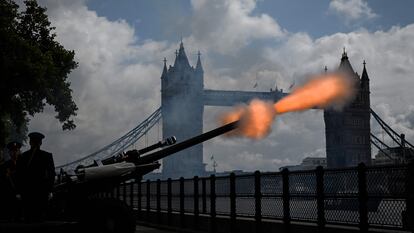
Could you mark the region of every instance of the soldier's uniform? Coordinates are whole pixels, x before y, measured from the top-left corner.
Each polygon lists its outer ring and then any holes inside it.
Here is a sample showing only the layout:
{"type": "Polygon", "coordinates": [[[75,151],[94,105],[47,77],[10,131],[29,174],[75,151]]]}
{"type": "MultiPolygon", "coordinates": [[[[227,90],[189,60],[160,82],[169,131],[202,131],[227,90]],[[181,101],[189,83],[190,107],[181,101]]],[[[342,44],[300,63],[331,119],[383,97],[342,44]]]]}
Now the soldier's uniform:
{"type": "Polygon", "coordinates": [[[1,197],[0,199],[2,208],[1,209],[1,218],[9,220],[18,220],[20,212],[20,204],[16,197],[17,192],[16,187],[16,165],[17,159],[20,154],[21,142],[13,141],[7,144],[8,153],[11,158],[0,165],[0,171],[1,197]]]}
{"type": "MultiPolygon", "coordinates": [[[[16,169],[17,186],[18,191],[21,195],[23,203],[23,209],[26,221],[38,221],[44,220],[46,213],[49,195],[52,191],[55,175],[55,169],[52,154],[42,150],[38,147],[31,147],[31,149],[23,153],[18,159],[16,169]]],[[[30,140],[41,140],[45,137],[39,133],[31,133],[29,136],[30,140]]]]}

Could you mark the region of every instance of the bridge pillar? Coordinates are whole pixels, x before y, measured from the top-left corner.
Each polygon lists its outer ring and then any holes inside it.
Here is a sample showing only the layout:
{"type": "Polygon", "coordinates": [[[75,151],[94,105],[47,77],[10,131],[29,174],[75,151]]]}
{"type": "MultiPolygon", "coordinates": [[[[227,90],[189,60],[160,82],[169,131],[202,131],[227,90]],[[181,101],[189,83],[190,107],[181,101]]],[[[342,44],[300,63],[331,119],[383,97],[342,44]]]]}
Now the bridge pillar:
{"type": "MultiPolygon", "coordinates": [[[[199,57],[196,68],[191,67],[185,53],[182,41],[179,50],[176,54],[174,65],[167,68],[165,63],[164,68],[161,78],[161,94],[162,116],[163,137],[175,135],[179,142],[202,133],[203,125],[203,71],[199,57]]],[[[203,145],[199,144],[168,157],[163,160],[163,178],[193,177],[195,175],[203,176],[205,173],[203,162],[203,145]]]]}
{"type": "Polygon", "coordinates": [[[362,162],[367,165],[371,165],[370,119],[370,97],[369,80],[365,65],[365,61],[361,77],[354,71],[348,59],[346,52],[344,52],[339,66],[338,71],[346,74],[348,79],[354,79],[357,91],[356,96],[353,102],[347,105],[342,109],[330,109],[324,110],[325,133],[326,141],[326,151],[328,167],[338,168],[343,167],[356,166],[362,162]]]}

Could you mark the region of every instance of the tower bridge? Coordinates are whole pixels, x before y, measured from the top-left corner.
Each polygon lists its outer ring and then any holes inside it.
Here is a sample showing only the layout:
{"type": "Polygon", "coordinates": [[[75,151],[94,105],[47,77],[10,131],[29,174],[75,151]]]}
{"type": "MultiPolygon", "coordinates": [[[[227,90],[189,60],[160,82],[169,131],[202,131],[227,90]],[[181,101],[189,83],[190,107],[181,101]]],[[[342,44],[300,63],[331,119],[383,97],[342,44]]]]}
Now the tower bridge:
{"type": "MultiPolygon", "coordinates": [[[[167,69],[165,60],[161,79],[163,130],[163,136],[176,135],[179,141],[202,133],[202,127],[204,106],[232,106],[239,103],[246,103],[255,98],[276,102],[288,93],[277,90],[266,92],[238,91],[212,90],[204,89],[204,73],[199,53],[195,69],[190,65],[186,55],[182,41],[173,65],[167,69]]],[[[356,165],[360,162],[371,164],[370,119],[370,101],[369,80],[365,65],[361,77],[354,71],[344,50],[338,70],[348,74],[348,78],[355,79],[358,89],[355,100],[341,111],[330,109],[324,110],[324,115],[326,138],[326,148],[328,167],[343,167],[356,165]]],[[[201,144],[164,159],[163,164],[164,177],[172,177],[200,175],[204,174],[203,157],[203,148],[201,144]]]]}
{"type": "MultiPolygon", "coordinates": [[[[89,164],[117,154],[128,149],[132,145],[147,134],[162,117],[162,133],[163,137],[175,135],[179,141],[201,134],[203,130],[203,120],[204,106],[231,106],[241,103],[247,103],[255,98],[276,102],[283,97],[289,94],[279,90],[272,90],[268,92],[225,90],[212,90],[204,88],[204,72],[199,53],[195,68],[191,66],[185,53],[183,42],[176,53],[174,64],[168,67],[164,58],[164,65],[161,77],[161,108],[159,108],[146,119],[123,136],[99,150],[72,162],[56,167],[61,168],[72,169],[80,164],[89,164]]],[[[371,144],[385,155],[390,151],[389,147],[371,132],[370,120],[372,115],[383,130],[389,135],[391,139],[403,148],[411,148],[410,151],[414,151],[414,146],[405,140],[403,135],[398,134],[379,117],[370,107],[370,82],[365,62],[363,67],[362,76],[355,72],[349,60],[345,50],[342,55],[338,69],[342,72],[346,72],[350,78],[355,79],[358,89],[355,100],[341,111],[330,109],[324,110],[326,149],[328,167],[345,167],[354,166],[361,162],[369,165],[371,161],[371,144]]],[[[203,162],[203,145],[199,144],[164,159],[163,164],[163,177],[188,177],[196,175],[205,175],[205,168],[203,162]]]]}

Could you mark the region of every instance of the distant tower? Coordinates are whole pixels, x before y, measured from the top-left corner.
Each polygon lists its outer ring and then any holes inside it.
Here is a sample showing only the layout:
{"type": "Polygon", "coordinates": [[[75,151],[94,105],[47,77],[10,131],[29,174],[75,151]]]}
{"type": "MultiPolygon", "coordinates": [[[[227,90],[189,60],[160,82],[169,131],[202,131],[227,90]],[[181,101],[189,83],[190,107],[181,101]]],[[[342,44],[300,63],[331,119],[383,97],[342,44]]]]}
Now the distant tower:
{"type": "MultiPolygon", "coordinates": [[[[199,52],[197,63],[195,69],[190,65],[184,49],[182,41],[180,47],[176,55],[174,66],[170,66],[167,70],[166,60],[164,58],[164,65],[163,72],[161,76],[161,96],[163,137],[175,135],[179,142],[202,133],[203,125],[203,86],[204,72],[202,67],[199,52]]],[[[163,177],[188,177],[196,175],[205,175],[205,169],[203,163],[203,145],[199,144],[168,157],[163,160],[163,177]]]]}
{"type": "Polygon", "coordinates": [[[355,99],[352,103],[347,105],[342,111],[337,111],[333,109],[328,109],[324,111],[324,115],[326,142],[327,166],[333,168],[354,166],[363,161],[367,166],[371,164],[370,122],[370,93],[369,80],[364,61],[364,67],[361,77],[354,71],[348,59],[347,53],[344,49],[338,71],[347,73],[349,78],[355,79],[357,87],[357,91],[355,99]]]}

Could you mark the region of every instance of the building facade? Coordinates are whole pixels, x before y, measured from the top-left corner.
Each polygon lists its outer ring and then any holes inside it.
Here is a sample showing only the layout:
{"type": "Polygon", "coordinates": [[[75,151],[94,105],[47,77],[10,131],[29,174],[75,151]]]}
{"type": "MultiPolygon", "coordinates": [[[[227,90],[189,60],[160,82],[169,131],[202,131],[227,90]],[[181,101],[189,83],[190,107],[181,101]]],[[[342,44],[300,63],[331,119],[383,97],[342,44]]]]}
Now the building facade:
{"type": "Polygon", "coordinates": [[[286,168],[290,171],[313,170],[315,169],[319,166],[321,166],[325,168],[327,167],[327,161],[326,157],[305,157],[299,165],[291,165],[280,167],[279,170],[281,171],[286,168]]]}
{"type": "Polygon", "coordinates": [[[389,148],[384,148],[383,151],[377,151],[379,152],[375,155],[375,159],[372,160],[373,165],[389,165],[402,164],[406,164],[413,160],[414,156],[414,150],[410,148],[402,147],[391,147],[389,148]]]}
{"type": "Polygon", "coordinates": [[[347,53],[344,51],[337,71],[345,74],[347,78],[354,79],[357,92],[353,101],[340,110],[331,108],[324,110],[327,164],[331,168],[336,168],[354,166],[361,162],[367,165],[371,164],[370,122],[370,92],[369,79],[365,65],[365,60],[361,77],[354,71],[348,59],[347,53]]]}

